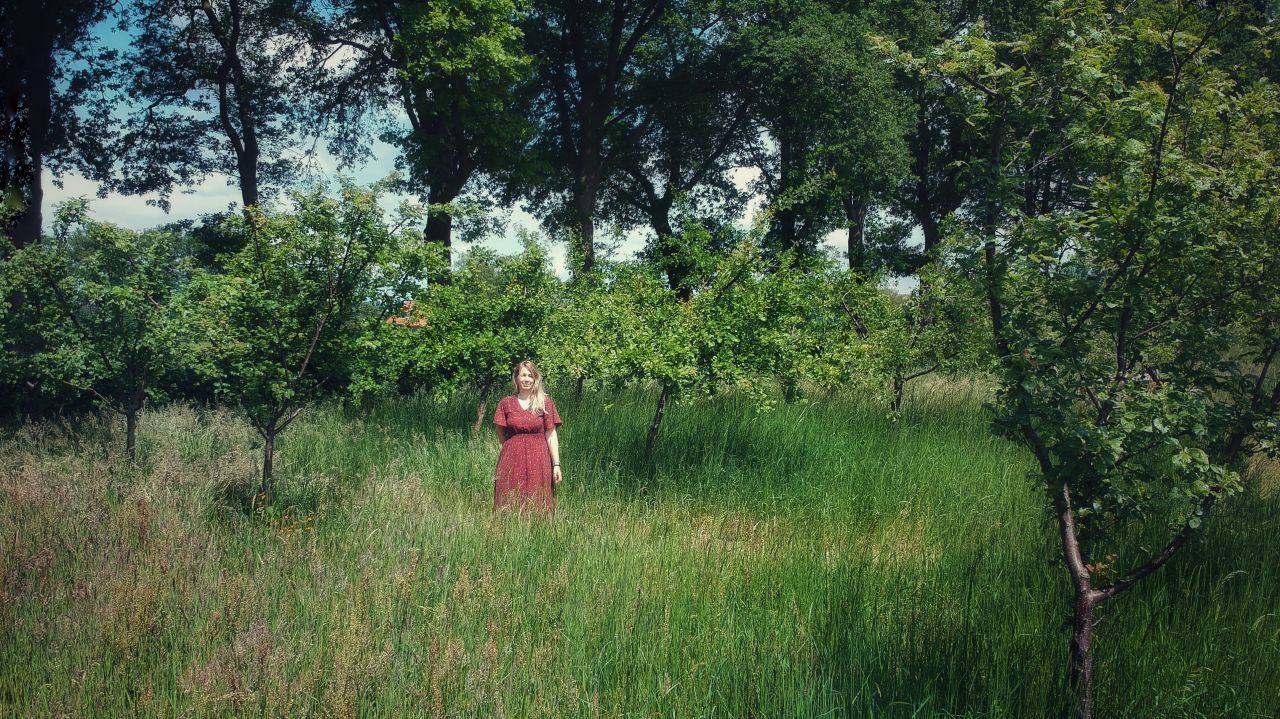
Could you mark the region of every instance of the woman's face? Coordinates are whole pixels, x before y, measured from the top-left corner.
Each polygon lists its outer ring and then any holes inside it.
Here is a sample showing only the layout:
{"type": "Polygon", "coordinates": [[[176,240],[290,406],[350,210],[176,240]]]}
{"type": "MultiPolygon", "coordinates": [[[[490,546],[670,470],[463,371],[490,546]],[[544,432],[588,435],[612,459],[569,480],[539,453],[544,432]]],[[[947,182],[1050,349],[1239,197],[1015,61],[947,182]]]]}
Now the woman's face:
{"type": "Polygon", "coordinates": [[[519,370],[516,380],[518,387],[522,390],[531,390],[535,382],[535,376],[528,368],[522,366],[519,370]]]}

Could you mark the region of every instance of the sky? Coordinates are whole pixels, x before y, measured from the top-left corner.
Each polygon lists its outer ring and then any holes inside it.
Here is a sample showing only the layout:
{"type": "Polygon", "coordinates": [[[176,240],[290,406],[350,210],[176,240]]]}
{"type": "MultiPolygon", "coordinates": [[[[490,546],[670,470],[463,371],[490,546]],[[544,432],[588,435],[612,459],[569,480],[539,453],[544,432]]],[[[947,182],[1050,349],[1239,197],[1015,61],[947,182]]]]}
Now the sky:
{"type": "MultiPolygon", "coordinates": [[[[92,214],[96,219],[132,229],[142,229],[183,219],[195,219],[204,214],[225,211],[230,207],[239,206],[240,194],[236,184],[223,175],[210,175],[195,187],[176,192],[170,198],[171,208],[168,214],[153,204],[159,195],[123,195],[112,192],[101,198],[97,197],[99,184],[74,173],[62,176],[60,189],[54,182],[47,172],[44,178],[44,215],[48,219],[57,203],[82,196],[90,200],[92,214]]],[[[492,236],[475,243],[504,254],[519,253],[518,228],[541,234],[539,220],[520,206],[509,209],[498,209],[493,212],[506,221],[506,230],[501,236],[492,236]]],[[[377,143],[373,158],[361,166],[342,171],[360,184],[369,184],[395,171],[395,149],[383,143],[377,143]]],[[[630,259],[644,248],[648,235],[647,230],[636,230],[625,235],[617,251],[617,259],[630,259]]],[[[567,278],[566,245],[561,242],[551,242],[550,253],[555,273],[567,278]]],[[[740,188],[745,188],[758,172],[754,167],[738,167],[731,171],[732,178],[740,188]]],[[[838,230],[827,235],[826,244],[843,256],[847,239],[846,231],[838,230]]],[[[319,162],[327,175],[334,176],[339,170],[336,161],[322,154],[319,162]]],[[[755,196],[740,221],[748,222],[751,214],[759,209],[763,198],[755,196]]],[[[387,197],[384,203],[388,210],[410,196],[387,197]]]]}
{"type": "MultiPolygon", "coordinates": [[[[76,173],[61,176],[57,184],[47,171],[42,178],[44,193],[43,213],[46,219],[53,216],[53,207],[68,199],[82,197],[89,198],[92,215],[97,219],[132,229],[142,229],[185,219],[195,219],[205,214],[224,211],[239,204],[240,194],[234,179],[223,175],[209,175],[197,186],[174,192],[170,199],[171,207],[168,214],[154,204],[158,194],[128,196],[112,192],[98,198],[99,184],[76,173]]],[[[360,166],[344,168],[318,142],[316,162],[324,177],[336,177],[340,172],[365,186],[391,174],[395,170],[396,148],[380,141],[374,141],[370,158],[360,166]]],[[[494,209],[494,214],[504,221],[505,232],[461,247],[481,245],[499,253],[512,254],[520,251],[520,229],[545,237],[538,220],[518,203],[515,207],[494,209]]],[[[642,228],[626,233],[616,251],[616,259],[630,259],[643,249],[650,233],[642,228]]],[[[106,21],[92,32],[107,45],[124,51],[130,42],[130,36],[106,21]]],[[[562,242],[549,242],[549,249],[554,271],[564,280],[568,277],[566,244],[562,242]]],[[[743,192],[760,171],[753,167],[735,167],[729,176],[743,192]]],[[[835,230],[827,235],[824,243],[840,257],[846,257],[847,231],[835,230]]],[[[763,198],[757,194],[751,199],[739,221],[744,226],[749,225],[752,216],[763,205],[763,198]]],[[[915,283],[913,277],[889,282],[888,287],[900,292],[910,291],[915,283]]],[[[416,199],[409,196],[387,196],[383,205],[389,212],[403,200],[416,199]]],[[[914,244],[922,243],[918,228],[911,239],[914,244]]]]}
{"type": "MultiPolygon", "coordinates": [[[[84,197],[89,199],[92,213],[96,219],[132,229],[142,229],[183,219],[195,219],[204,214],[225,211],[231,206],[239,207],[240,195],[238,186],[224,175],[211,175],[198,185],[185,191],[176,192],[170,197],[171,209],[167,214],[153,203],[159,195],[122,195],[114,192],[98,199],[99,184],[74,173],[62,176],[61,188],[55,186],[52,177],[44,173],[44,215],[47,221],[57,204],[68,199],[84,197]]],[[[519,233],[520,228],[545,236],[536,217],[517,204],[515,208],[494,210],[494,214],[505,220],[506,230],[502,235],[491,236],[465,247],[480,245],[506,255],[520,252],[519,233]]],[[[373,158],[362,166],[342,171],[361,184],[369,184],[395,171],[395,148],[378,142],[373,158]]],[[[626,234],[616,253],[617,259],[631,259],[645,247],[649,232],[642,229],[626,234]]],[[[550,242],[549,253],[555,273],[564,280],[568,277],[566,244],[562,242],[550,242]]],[[[843,258],[847,246],[847,232],[836,229],[825,238],[825,244],[843,258]]],[[[739,167],[730,171],[736,185],[744,189],[759,171],[755,168],[739,167]]],[[[887,286],[897,292],[909,292],[915,285],[914,278],[901,278],[889,282],[887,286]]],[[[750,202],[741,220],[745,224],[761,206],[763,198],[757,195],[750,202]]],[[[330,177],[338,172],[337,164],[328,156],[319,160],[330,177]]],[[[404,199],[414,199],[408,196],[385,197],[384,205],[388,211],[404,199]]]]}

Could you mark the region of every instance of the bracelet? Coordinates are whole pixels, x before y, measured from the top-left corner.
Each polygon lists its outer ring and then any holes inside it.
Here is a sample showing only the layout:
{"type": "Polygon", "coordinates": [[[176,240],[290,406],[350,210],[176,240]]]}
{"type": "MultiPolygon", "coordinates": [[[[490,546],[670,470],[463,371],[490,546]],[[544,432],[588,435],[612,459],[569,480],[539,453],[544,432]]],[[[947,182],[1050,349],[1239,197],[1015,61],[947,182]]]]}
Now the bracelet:
{"type": "Polygon", "coordinates": [[[560,463],[553,463],[552,467],[556,467],[560,466],[560,463]]]}

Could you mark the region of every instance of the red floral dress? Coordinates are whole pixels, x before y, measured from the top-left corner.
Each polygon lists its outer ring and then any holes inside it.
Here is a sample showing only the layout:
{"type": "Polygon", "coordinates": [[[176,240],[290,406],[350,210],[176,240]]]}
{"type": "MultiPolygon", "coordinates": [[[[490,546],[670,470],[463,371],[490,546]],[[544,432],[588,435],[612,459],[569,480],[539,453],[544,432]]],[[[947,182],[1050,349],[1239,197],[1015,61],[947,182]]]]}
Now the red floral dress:
{"type": "Polygon", "coordinates": [[[517,397],[513,395],[500,400],[495,410],[494,424],[505,429],[506,437],[502,444],[495,474],[494,509],[503,508],[550,510],[554,508],[554,490],[550,451],[546,436],[562,423],[552,399],[547,396],[544,410],[540,412],[522,408],[517,397]]]}

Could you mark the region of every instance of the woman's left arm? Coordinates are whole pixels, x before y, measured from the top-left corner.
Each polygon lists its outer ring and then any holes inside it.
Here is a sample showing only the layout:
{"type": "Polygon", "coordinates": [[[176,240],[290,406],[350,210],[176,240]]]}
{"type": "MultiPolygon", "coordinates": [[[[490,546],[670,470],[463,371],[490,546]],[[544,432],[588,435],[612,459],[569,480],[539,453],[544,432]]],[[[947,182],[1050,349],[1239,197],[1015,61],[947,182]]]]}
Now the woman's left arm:
{"type": "Polygon", "coordinates": [[[560,466],[558,439],[557,430],[553,428],[552,430],[546,433],[546,437],[552,462],[553,476],[553,481],[558,484],[562,478],[562,474],[560,466]]]}

